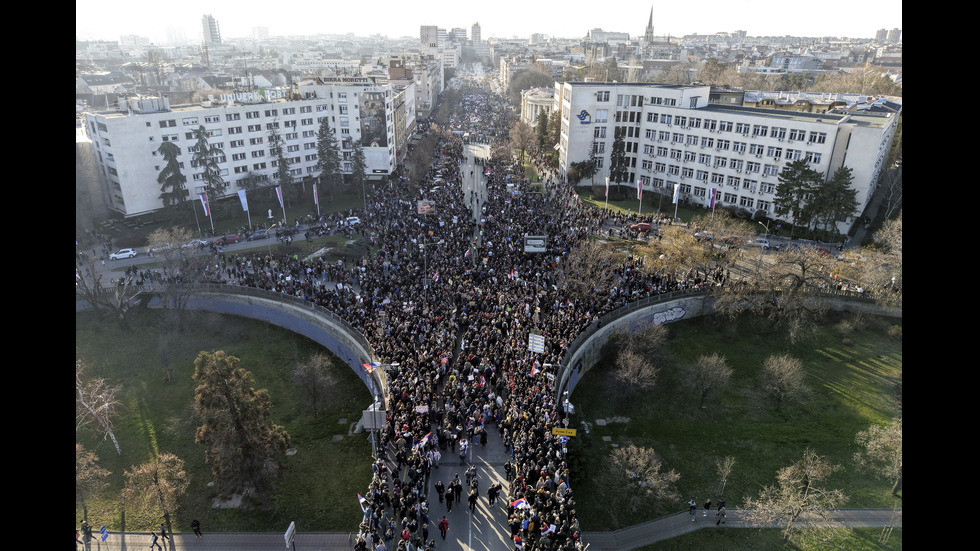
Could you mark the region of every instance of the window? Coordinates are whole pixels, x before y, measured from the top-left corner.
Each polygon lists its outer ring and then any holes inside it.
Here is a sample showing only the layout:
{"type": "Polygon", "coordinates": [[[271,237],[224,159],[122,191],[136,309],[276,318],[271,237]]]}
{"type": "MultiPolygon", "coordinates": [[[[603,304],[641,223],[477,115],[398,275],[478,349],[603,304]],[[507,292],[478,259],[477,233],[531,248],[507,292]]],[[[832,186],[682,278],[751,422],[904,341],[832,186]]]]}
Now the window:
{"type": "Polygon", "coordinates": [[[651,170],[653,165],[652,161],[648,160],[642,160],[641,164],[641,168],[644,170],[651,170]]]}
{"type": "Polygon", "coordinates": [[[762,125],[753,125],[752,130],[752,135],[756,137],[765,137],[768,135],[769,127],[762,125]]]}
{"type": "Polygon", "coordinates": [[[298,133],[294,132],[290,133],[288,133],[284,134],[283,139],[288,141],[298,139],[298,133]]]}
{"type": "Polygon", "coordinates": [[[658,141],[669,141],[670,137],[670,133],[665,131],[660,131],[658,134],[658,141]]]}
{"type": "Polygon", "coordinates": [[[269,123],[266,124],[266,130],[280,129],[280,124],[277,120],[273,122],[269,123]]]}
{"type": "Polygon", "coordinates": [[[248,132],[261,132],[262,130],[261,125],[257,124],[253,125],[250,125],[246,128],[248,128],[248,132]]]}
{"type": "Polygon", "coordinates": [[[802,141],[805,137],[805,131],[797,129],[790,129],[788,139],[792,141],[793,140],[800,140],[802,141]]]}
{"type": "Polygon", "coordinates": [[[693,177],[694,173],[693,169],[689,167],[685,167],[682,169],[681,176],[682,178],[693,177]]]}
{"type": "Polygon", "coordinates": [[[252,159],[253,158],[260,158],[265,156],[265,151],[263,150],[256,150],[251,152],[252,159]]]}
{"type": "Polygon", "coordinates": [[[684,134],[680,133],[674,133],[671,135],[671,139],[672,143],[679,143],[683,144],[684,140],[684,134]]]}
{"type": "Polygon", "coordinates": [[[249,166],[246,165],[242,166],[238,166],[234,167],[234,173],[239,174],[248,172],[248,167],[249,166]]]}
{"type": "Polygon", "coordinates": [[[709,119],[704,119],[704,128],[708,130],[713,132],[713,131],[717,130],[717,125],[718,121],[717,120],[709,119]]]}
{"type": "Polygon", "coordinates": [[[820,164],[822,156],[821,153],[813,152],[806,152],[806,161],[813,164],[820,164]]]}
{"type": "Polygon", "coordinates": [[[340,116],[342,117],[339,117],[339,122],[340,126],[346,127],[349,126],[349,117],[344,116],[340,116]]]}
{"type": "Polygon", "coordinates": [[[746,208],[752,208],[754,205],[754,199],[750,197],[740,197],[739,202],[739,206],[746,208]]]}
{"type": "Polygon", "coordinates": [[[728,159],[725,157],[714,156],[714,166],[718,168],[724,168],[728,166],[728,159]]]}
{"type": "Polygon", "coordinates": [[[727,176],[726,181],[726,185],[733,187],[738,188],[738,187],[740,183],[740,179],[739,177],[731,176],[727,176]]]}
{"type": "Polygon", "coordinates": [[[731,168],[735,170],[740,172],[742,170],[743,166],[743,161],[735,159],[731,159],[731,168]]]}
{"type": "Polygon", "coordinates": [[[711,155],[703,154],[699,154],[698,157],[698,162],[702,164],[709,165],[710,165],[711,161],[711,155]]]}
{"type": "Polygon", "coordinates": [[[610,92],[608,91],[598,91],[596,94],[596,101],[601,102],[608,102],[610,99],[610,92]]]}
{"type": "Polygon", "coordinates": [[[237,153],[232,155],[232,160],[234,161],[238,161],[245,160],[246,158],[246,154],[244,153],[237,153]]]}
{"type": "Polygon", "coordinates": [[[658,119],[658,114],[656,113],[648,113],[647,116],[647,122],[656,123],[658,119]]]}
{"type": "Polygon", "coordinates": [[[758,182],[755,180],[750,179],[746,179],[742,185],[742,189],[753,192],[756,190],[758,182]]]}
{"type": "Polygon", "coordinates": [[[713,147],[715,142],[713,138],[707,137],[702,137],[700,143],[701,148],[709,148],[713,147]]]}
{"type": "Polygon", "coordinates": [[[827,134],[823,132],[816,132],[810,131],[808,142],[814,143],[821,144],[825,143],[827,134]]]}
{"type": "Polygon", "coordinates": [[[255,119],[259,118],[260,115],[258,111],[248,111],[250,112],[246,112],[246,119],[255,119]]]}
{"type": "Polygon", "coordinates": [[[775,193],[775,184],[763,182],[759,188],[761,193],[766,193],[770,194],[775,193]]]}
{"type": "Polygon", "coordinates": [[[736,123],[735,128],[735,132],[744,135],[748,135],[750,129],[750,125],[746,123],[736,123]]]}
{"type": "Polygon", "coordinates": [[[655,172],[662,173],[666,171],[666,165],[667,164],[658,162],[659,163],[655,163],[654,168],[655,172]]]}
{"type": "Polygon", "coordinates": [[[294,144],[296,145],[288,145],[286,150],[288,151],[286,152],[295,152],[299,151],[300,147],[298,144],[294,144]]]}
{"type": "Polygon", "coordinates": [[[686,136],[686,145],[691,146],[695,146],[697,145],[699,140],[698,137],[699,136],[691,135],[690,134],[686,136]]]}
{"type": "Polygon", "coordinates": [[[786,161],[792,161],[799,160],[801,157],[801,150],[787,149],[786,152],[786,161]]]}
{"type": "Polygon", "coordinates": [[[347,103],[347,93],[345,92],[338,92],[338,102],[343,103],[347,103]]]}
{"type": "Polygon", "coordinates": [[[670,158],[674,159],[675,160],[680,161],[682,157],[682,151],[677,149],[671,149],[670,152],[670,158]]]}
{"type": "Polygon", "coordinates": [[[717,149],[720,150],[729,150],[732,143],[728,140],[718,140],[717,143],[717,149]]]}
{"type": "Polygon", "coordinates": [[[660,123],[663,124],[671,125],[672,123],[672,116],[667,114],[662,114],[660,119],[660,123]]]}
{"type": "Polygon", "coordinates": [[[720,185],[724,183],[725,177],[725,175],[720,173],[711,173],[711,183],[720,185]]]}
{"type": "Polygon", "coordinates": [[[338,111],[339,114],[343,115],[347,115],[348,113],[348,106],[346,105],[340,105],[338,111]]]}
{"type": "Polygon", "coordinates": [[[253,164],[254,171],[255,170],[263,170],[267,168],[267,163],[263,162],[261,163],[257,163],[253,164]]]}
{"type": "Polygon", "coordinates": [[[772,127],[772,132],[771,136],[776,139],[783,140],[786,135],[786,128],[778,127],[772,127]]]}
{"type": "Polygon", "coordinates": [[[719,121],[718,128],[719,132],[731,132],[733,126],[732,122],[728,121],[719,121]]]}
{"type": "Polygon", "coordinates": [[[282,111],[284,116],[285,115],[290,115],[295,114],[296,109],[294,108],[284,108],[282,111]]]}
{"type": "Polygon", "coordinates": [[[744,154],[746,150],[746,143],[740,142],[733,142],[733,149],[732,147],[733,152],[737,153],[744,154]]]}
{"type": "Polygon", "coordinates": [[[182,119],[182,123],[184,126],[193,125],[197,125],[199,124],[198,119],[198,117],[188,117],[190,118],[186,118],[182,119]]]}
{"type": "MultiPolygon", "coordinates": [[[[302,137],[305,138],[314,137],[315,135],[315,131],[311,130],[307,131],[302,132],[302,137]]],[[[345,129],[348,133],[350,131],[346,129],[345,129]]]]}
{"type": "Polygon", "coordinates": [[[645,132],[645,137],[648,139],[655,139],[656,133],[653,129],[647,129],[645,132]]]}
{"type": "Polygon", "coordinates": [[[675,119],[676,124],[681,125],[679,126],[686,127],[687,125],[687,117],[685,116],[677,116],[675,119]]]}
{"type": "Polygon", "coordinates": [[[220,122],[220,116],[214,115],[216,116],[207,116],[204,118],[204,122],[207,123],[216,123],[220,122]]]}
{"type": "Polygon", "coordinates": [[[668,149],[665,147],[658,146],[657,148],[656,146],[656,155],[659,156],[667,156],[668,154],[668,149]]]}
{"type": "Polygon", "coordinates": [[[694,152],[686,151],[684,153],[684,162],[694,162],[696,159],[696,155],[694,152]]]}
{"type": "Polygon", "coordinates": [[[655,151],[655,150],[654,146],[647,144],[646,143],[643,147],[643,153],[647,155],[653,155],[655,151]]]}
{"type": "Polygon", "coordinates": [[[692,116],[689,120],[689,126],[692,128],[701,128],[702,126],[702,119],[693,117],[692,116]]]}
{"type": "Polygon", "coordinates": [[[606,138],[606,127],[595,127],[594,130],[594,138],[600,138],[598,139],[606,138]]]}
{"type": "Polygon", "coordinates": [[[277,117],[278,115],[278,110],[276,109],[268,109],[266,110],[265,111],[265,117],[277,117]]]}
{"type": "Polygon", "coordinates": [[[724,193],[723,198],[723,202],[725,203],[734,204],[737,200],[737,195],[729,193],[724,193]]]}
{"type": "Polygon", "coordinates": [[[753,144],[755,143],[749,145],[749,154],[758,156],[762,156],[765,147],[760,144],[753,144]]]}
{"type": "Polygon", "coordinates": [[[244,146],[244,140],[231,140],[229,144],[231,148],[242,147],[244,146]]]}
{"type": "Polygon", "coordinates": [[[761,169],[761,164],[757,162],[750,161],[746,163],[746,172],[751,173],[758,173],[761,169]]]}
{"type": "Polygon", "coordinates": [[[229,127],[228,130],[229,134],[232,135],[237,134],[241,134],[242,132],[242,127],[238,126],[239,127],[229,127]]]}
{"type": "Polygon", "coordinates": [[[777,159],[781,158],[782,154],[782,148],[772,146],[768,146],[766,150],[766,156],[771,157],[777,159]]]}
{"type": "Polygon", "coordinates": [[[263,138],[261,137],[257,137],[255,138],[251,138],[249,142],[251,146],[252,145],[258,145],[263,143],[263,138]]]}
{"type": "Polygon", "coordinates": [[[159,125],[161,128],[174,127],[176,126],[176,121],[172,119],[168,120],[163,120],[159,121],[159,125]]]}
{"type": "Polygon", "coordinates": [[[597,123],[608,123],[608,109],[596,109],[595,113],[594,122],[597,123]]]}
{"type": "Polygon", "coordinates": [[[763,174],[769,176],[774,176],[778,174],[778,167],[775,165],[766,164],[763,169],[763,174]]]}
{"type": "Polygon", "coordinates": [[[766,201],[762,201],[760,200],[757,204],[757,210],[761,210],[765,212],[770,212],[772,207],[771,206],[771,202],[766,201]]]}
{"type": "Polygon", "coordinates": [[[708,179],[708,171],[698,170],[695,175],[696,179],[703,181],[707,181],[708,179]]]}

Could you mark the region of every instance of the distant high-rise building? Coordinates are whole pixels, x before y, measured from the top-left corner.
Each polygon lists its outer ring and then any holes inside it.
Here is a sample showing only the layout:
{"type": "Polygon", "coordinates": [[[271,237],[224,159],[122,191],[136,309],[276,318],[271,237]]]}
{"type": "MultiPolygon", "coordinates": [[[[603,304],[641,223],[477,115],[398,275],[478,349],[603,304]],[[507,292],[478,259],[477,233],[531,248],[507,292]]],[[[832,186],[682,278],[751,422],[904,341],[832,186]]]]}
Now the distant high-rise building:
{"type": "Polygon", "coordinates": [[[437,55],[439,46],[439,30],[437,26],[421,26],[420,31],[420,52],[422,56],[437,55]]]}
{"type": "Polygon", "coordinates": [[[878,29],[880,30],[876,31],[875,38],[876,41],[885,41],[887,38],[888,33],[887,29],[878,29]]]}
{"type": "Polygon", "coordinates": [[[466,32],[466,28],[453,28],[450,33],[450,39],[455,42],[461,43],[465,43],[467,39],[466,32]]]}
{"type": "Polygon", "coordinates": [[[221,44],[221,39],[218,21],[209,14],[205,14],[202,19],[203,31],[203,42],[211,44],[221,44]]]}
{"type": "Polygon", "coordinates": [[[471,30],[471,39],[473,43],[478,43],[482,40],[480,24],[477,22],[472,25],[471,30]]]}
{"type": "Polygon", "coordinates": [[[888,31],[887,41],[892,43],[896,43],[901,42],[902,30],[897,28],[888,31]]]}
{"type": "Polygon", "coordinates": [[[267,39],[269,35],[269,31],[268,27],[262,26],[257,26],[252,28],[253,37],[257,40],[267,39]]]}

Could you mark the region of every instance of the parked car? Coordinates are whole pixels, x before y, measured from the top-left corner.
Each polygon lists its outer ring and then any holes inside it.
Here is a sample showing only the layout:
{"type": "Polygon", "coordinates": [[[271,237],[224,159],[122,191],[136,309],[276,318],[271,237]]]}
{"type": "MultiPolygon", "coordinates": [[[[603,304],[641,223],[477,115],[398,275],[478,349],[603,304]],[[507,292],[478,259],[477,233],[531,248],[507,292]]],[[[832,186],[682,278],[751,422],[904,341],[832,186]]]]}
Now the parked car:
{"type": "Polygon", "coordinates": [[[639,223],[633,224],[629,227],[633,230],[645,233],[649,233],[651,230],[651,225],[648,223],[639,223]]]}
{"type": "Polygon", "coordinates": [[[259,229],[248,236],[247,240],[250,241],[262,239],[265,239],[269,237],[269,233],[267,229],[259,229]]]}
{"type": "Polygon", "coordinates": [[[770,249],[771,247],[769,240],[766,238],[755,238],[757,239],[747,241],[748,246],[760,247],[766,250],[770,249]]]}
{"type": "Polygon", "coordinates": [[[216,240],[216,245],[225,245],[230,244],[237,243],[241,241],[241,236],[234,234],[228,234],[221,237],[216,240]]]}
{"type": "Polygon", "coordinates": [[[181,247],[186,248],[190,248],[194,247],[207,246],[209,242],[203,239],[192,239],[181,247]]]}
{"type": "Polygon", "coordinates": [[[360,217],[353,216],[352,217],[348,217],[344,220],[344,224],[348,226],[359,225],[362,221],[358,218],[360,217]]]}
{"type": "Polygon", "coordinates": [[[132,258],[137,256],[137,250],[130,248],[123,248],[109,255],[109,260],[116,260],[128,258],[132,258]]]}

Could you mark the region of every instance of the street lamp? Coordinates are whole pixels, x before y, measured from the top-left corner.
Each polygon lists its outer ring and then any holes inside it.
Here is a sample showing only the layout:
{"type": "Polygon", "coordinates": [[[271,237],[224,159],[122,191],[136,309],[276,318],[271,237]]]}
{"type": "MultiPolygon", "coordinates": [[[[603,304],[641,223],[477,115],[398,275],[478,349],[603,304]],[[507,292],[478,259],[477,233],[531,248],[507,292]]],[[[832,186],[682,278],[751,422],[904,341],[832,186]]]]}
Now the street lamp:
{"type": "Polygon", "coordinates": [[[761,225],[765,228],[766,232],[765,238],[766,236],[767,240],[769,236],[769,225],[771,221],[764,224],[760,221],[756,222],[761,225]]]}

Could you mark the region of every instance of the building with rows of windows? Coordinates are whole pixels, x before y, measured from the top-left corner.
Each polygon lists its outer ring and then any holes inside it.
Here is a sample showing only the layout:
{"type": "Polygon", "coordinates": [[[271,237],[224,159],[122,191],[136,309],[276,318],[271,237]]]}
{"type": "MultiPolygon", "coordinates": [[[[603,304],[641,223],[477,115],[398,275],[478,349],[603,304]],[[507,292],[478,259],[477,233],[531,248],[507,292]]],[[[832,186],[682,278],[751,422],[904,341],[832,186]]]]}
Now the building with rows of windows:
{"type": "MultiPolygon", "coordinates": [[[[593,147],[600,167],[594,182],[604,182],[609,173],[609,162],[616,128],[623,128],[629,171],[627,185],[672,196],[677,188],[682,199],[708,207],[714,194],[716,206],[735,206],[756,214],[759,210],[773,217],[775,192],[779,173],[789,161],[804,159],[827,179],[842,165],[851,169],[858,202],[857,218],[870,200],[897,128],[898,114],[861,112],[815,113],[709,104],[710,86],[627,83],[594,83],[568,82],[555,84],[554,108],[561,112],[560,169],[564,174],[573,163],[587,160],[593,147]]],[[[838,221],[840,231],[847,232],[854,218],[838,221]]],[[[579,184],[591,185],[591,180],[579,184]]]]}
{"type": "Polygon", "coordinates": [[[165,165],[158,149],[163,142],[175,142],[180,148],[179,164],[187,182],[188,197],[193,199],[203,191],[202,167],[195,167],[192,159],[197,142],[196,131],[202,124],[208,132],[208,143],[222,152],[218,159],[222,179],[228,184],[226,197],[244,188],[247,176],[274,183],[278,165],[269,143],[270,132],[274,130],[282,137],[291,176],[297,181],[318,176],[317,134],[323,117],[327,117],[341,149],[343,173],[351,173],[354,142],[361,140],[369,177],[388,175],[396,167],[396,119],[406,126],[397,133],[401,140],[408,140],[415,127],[415,112],[395,114],[396,108],[414,110],[414,98],[401,99],[414,85],[377,84],[369,77],[338,77],[299,84],[290,90],[265,90],[261,92],[228,94],[200,104],[171,106],[166,98],[128,98],[110,111],[85,113],[85,132],[91,141],[106,200],[111,209],[128,217],[161,209],[163,205],[158,177],[165,165]]]}

